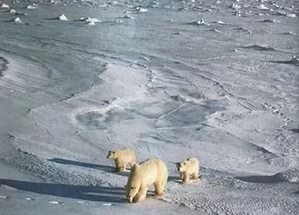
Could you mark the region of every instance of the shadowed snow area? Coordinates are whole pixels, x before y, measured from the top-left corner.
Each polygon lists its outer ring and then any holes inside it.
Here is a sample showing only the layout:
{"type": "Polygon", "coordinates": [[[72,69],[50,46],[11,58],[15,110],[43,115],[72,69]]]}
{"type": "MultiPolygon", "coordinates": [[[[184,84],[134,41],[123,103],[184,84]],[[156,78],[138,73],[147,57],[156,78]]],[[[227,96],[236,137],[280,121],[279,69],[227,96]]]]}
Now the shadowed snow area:
{"type": "Polygon", "coordinates": [[[299,210],[298,187],[299,183],[298,106],[298,0],[257,1],[249,0],[155,0],[53,0],[49,1],[39,0],[20,1],[0,0],[0,210],[5,214],[136,214],[296,214],[299,210]],[[147,200],[139,204],[127,204],[125,196],[125,187],[129,172],[119,173],[114,172],[114,163],[106,158],[108,150],[129,147],[136,151],[138,162],[151,157],[159,157],[167,163],[170,174],[165,195],[162,199],[156,199],[151,186],[147,200]],[[202,179],[187,185],[181,185],[175,163],[192,156],[200,158],[202,179]]]}

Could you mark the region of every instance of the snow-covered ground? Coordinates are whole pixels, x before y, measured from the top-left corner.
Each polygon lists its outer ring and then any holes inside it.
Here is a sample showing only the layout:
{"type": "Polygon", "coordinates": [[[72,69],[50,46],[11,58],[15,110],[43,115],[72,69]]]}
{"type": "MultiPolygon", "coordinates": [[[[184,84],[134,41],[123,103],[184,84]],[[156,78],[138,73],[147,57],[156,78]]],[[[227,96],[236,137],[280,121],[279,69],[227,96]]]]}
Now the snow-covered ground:
{"type": "Polygon", "coordinates": [[[297,214],[299,210],[299,182],[298,55],[298,1],[294,0],[208,0],[48,0],[0,0],[0,214],[137,214],[297,214]],[[167,162],[170,174],[166,195],[158,201],[150,191],[147,200],[139,204],[127,204],[124,193],[128,173],[114,173],[112,161],[105,158],[109,150],[126,147],[134,148],[140,161],[156,156],[167,162]],[[188,185],[180,185],[174,163],[192,156],[200,158],[202,180],[188,185]]]}

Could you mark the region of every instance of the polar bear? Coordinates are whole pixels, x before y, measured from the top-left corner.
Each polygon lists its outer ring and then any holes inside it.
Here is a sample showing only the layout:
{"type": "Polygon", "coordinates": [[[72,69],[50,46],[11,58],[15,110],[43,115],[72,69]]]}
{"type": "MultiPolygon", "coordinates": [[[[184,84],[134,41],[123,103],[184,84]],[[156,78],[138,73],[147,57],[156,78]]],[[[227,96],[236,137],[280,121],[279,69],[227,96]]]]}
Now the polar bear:
{"type": "Polygon", "coordinates": [[[180,174],[180,177],[182,181],[182,183],[186,184],[189,183],[190,179],[197,179],[201,177],[199,174],[199,161],[197,158],[191,157],[193,158],[189,158],[181,162],[177,163],[177,168],[180,174]]]}
{"type": "Polygon", "coordinates": [[[143,201],[146,197],[148,186],[153,184],[155,189],[155,193],[157,197],[161,197],[164,193],[164,191],[168,178],[168,170],[166,165],[163,161],[156,158],[152,158],[145,161],[139,164],[135,164],[131,169],[126,188],[127,189],[126,194],[127,199],[129,203],[143,201]]]}
{"type": "Polygon", "coordinates": [[[109,159],[110,159],[114,160],[116,168],[116,172],[122,172],[127,170],[125,169],[129,166],[132,167],[136,162],[136,156],[134,151],[130,149],[123,149],[121,150],[109,151],[107,157],[109,159]]]}

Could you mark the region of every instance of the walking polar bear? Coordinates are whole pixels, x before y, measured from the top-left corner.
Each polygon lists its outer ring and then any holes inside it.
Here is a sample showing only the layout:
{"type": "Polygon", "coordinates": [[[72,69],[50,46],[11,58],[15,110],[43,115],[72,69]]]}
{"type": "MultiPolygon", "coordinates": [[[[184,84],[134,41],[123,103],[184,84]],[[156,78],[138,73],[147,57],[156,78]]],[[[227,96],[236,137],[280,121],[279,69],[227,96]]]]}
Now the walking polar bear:
{"type": "Polygon", "coordinates": [[[124,149],[122,150],[109,151],[106,159],[110,159],[114,160],[116,168],[116,172],[121,172],[126,171],[126,170],[128,166],[132,167],[136,162],[136,156],[134,151],[130,149],[124,149]]]}
{"type": "Polygon", "coordinates": [[[131,169],[126,188],[126,195],[128,202],[132,203],[136,203],[142,201],[146,198],[146,194],[148,189],[148,186],[153,184],[155,189],[155,194],[159,197],[163,195],[164,191],[168,178],[168,170],[166,165],[163,161],[156,158],[154,158],[145,161],[139,164],[135,164],[131,169]]]}
{"type": "Polygon", "coordinates": [[[180,174],[180,178],[181,178],[183,184],[186,184],[190,182],[190,179],[196,179],[200,178],[199,171],[199,161],[198,159],[193,157],[194,158],[189,158],[181,162],[177,163],[177,168],[180,174]]]}

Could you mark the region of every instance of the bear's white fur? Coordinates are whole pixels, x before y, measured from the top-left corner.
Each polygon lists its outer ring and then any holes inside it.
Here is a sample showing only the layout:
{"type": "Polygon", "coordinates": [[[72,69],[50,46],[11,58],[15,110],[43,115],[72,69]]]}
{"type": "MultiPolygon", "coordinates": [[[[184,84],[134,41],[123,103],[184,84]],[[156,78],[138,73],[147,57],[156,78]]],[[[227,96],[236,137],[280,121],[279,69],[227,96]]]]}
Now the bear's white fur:
{"type": "Polygon", "coordinates": [[[136,156],[134,151],[130,149],[124,149],[120,150],[110,151],[109,152],[106,158],[114,160],[116,168],[116,171],[119,172],[126,171],[126,170],[128,166],[132,167],[136,162],[136,156]]]}
{"type": "Polygon", "coordinates": [[[199,164],[199,160],[196,158],[192,157],[178,163],[177,164],[177,168],[180,174],[180,177],[182,181],[182,183],[186,184],[190,182],[190,179],[197,179],[200,177],[199,172],[199,168],[200,168],[199,164]]]}
{"type": "Polygon", "coordinates": [[[163,196],[164,191],[168,178],[168,170],[166,165],[163,161],[156,158],[152,158],[143,162],[139,164],[135,164],[131,169],[126,188],[127,190],[126,195],[128,202],[133,203],[140,202],[146,198],[146,194],[148,189],[148,186],[153,184],[155,189],[155,193],[157,197],[163,196]]]}

